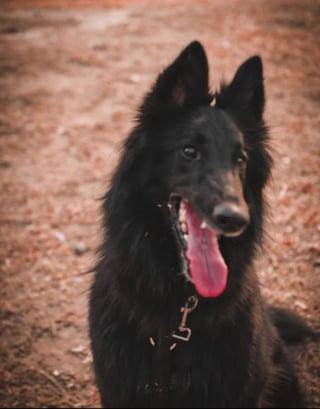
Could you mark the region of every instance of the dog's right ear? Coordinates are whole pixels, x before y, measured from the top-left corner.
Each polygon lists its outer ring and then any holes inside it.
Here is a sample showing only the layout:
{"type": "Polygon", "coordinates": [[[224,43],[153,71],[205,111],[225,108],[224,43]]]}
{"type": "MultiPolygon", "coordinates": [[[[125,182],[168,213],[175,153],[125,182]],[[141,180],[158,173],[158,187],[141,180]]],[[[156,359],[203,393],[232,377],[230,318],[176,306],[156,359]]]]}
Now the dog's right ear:
{"type": "Polygon", "coordinates": [[[140,111],[141,116],[145,119],[162,119],[165,115],[169,115],[185,108],[190,108],[202,105],[209,105],[213,98],[209,91],[209,80],[208,63],[205,51],[199,42],[194,41],[185,48],[173,63],[164,70],[159,76],[151,91],[146,97],[140,111]]]}

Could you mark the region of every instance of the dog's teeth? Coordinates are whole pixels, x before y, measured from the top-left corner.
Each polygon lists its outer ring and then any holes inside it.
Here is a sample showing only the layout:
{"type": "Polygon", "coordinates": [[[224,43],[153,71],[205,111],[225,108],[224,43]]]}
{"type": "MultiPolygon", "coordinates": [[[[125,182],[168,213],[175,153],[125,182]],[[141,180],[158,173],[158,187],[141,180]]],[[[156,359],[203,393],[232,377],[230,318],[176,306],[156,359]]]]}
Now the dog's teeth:
{"type": "Polygon", "coordinates": [[[179,221],[181,224],[186,223],[186,213],[185,209],[183,209],[179,211],[179,221]]]}
{"type": "Polygon", "coordinates": [[[206,229],[207,227],[207,223],[204,221],[202,221],[201,225],[201,229],[206,229]]]}
{"type": "Polygon", "coordinates": [[[188,241],[188,234],[183,234],[183,237],[186,242],[188,241]]]}
{"type": "Polygon", "coordinates": [[[167,203],[167,207],[170,209],[172,209],[172,207],[173,207],[171,203],[167,203]]]}
{"type": "Polygon", "coordinates": [[[181,231],[184,233],[188,233],[188,228],[186,223],[184,222],[183,221],[180,225],[181,231]]]}

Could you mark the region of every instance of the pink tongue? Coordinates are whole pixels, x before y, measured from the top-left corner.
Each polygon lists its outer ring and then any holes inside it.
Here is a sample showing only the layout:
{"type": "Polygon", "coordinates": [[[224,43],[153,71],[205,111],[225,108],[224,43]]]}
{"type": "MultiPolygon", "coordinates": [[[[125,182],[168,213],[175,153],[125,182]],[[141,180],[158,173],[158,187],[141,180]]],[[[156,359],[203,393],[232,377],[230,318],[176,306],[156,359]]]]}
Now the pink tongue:
{"type": "Polygon", "coordinates": [[[201,228],[202,221],[198,215],[192,211],[189,205],[185,201],[186,216],[188,228],[188,243],[186,255],[189,261],[192,279],[198,293],[204,297],[216,297],[222,294],[226,287],[227,281],[228,269],[219,249],[216,232],[207,227],[201,228]]]}

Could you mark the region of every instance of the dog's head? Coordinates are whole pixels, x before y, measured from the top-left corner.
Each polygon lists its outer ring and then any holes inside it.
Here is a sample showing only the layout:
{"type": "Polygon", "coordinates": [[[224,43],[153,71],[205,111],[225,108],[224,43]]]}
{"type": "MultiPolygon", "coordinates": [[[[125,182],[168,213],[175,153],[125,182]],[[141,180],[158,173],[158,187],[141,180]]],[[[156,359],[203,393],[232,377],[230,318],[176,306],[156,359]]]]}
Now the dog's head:
{"type": "Polygon", "coordinates": [[[221,253],[222,240],[234,240],[244,235],[256,216],[252,213],[262,213],[262,189],[268,179],[271,163],[266,147],[267,137],[263,119],[264,103],[263,71],[260,57],[255,56],[242,63],[230,84],[222,86],[219,93],[211,94],[209,88],[209,71],[205,51],[199,42],[192,42],[171,65],[160,74],[152,89],[145,99],[140,111],[139,122],[147,136],[144,143],[148,146],[149,161],[152,161],[150,180],[165,192],[164,200],[171,210],[171,218],[177,241],[179,245],[185,275],[192,281],[201,295],[208,297],[214,297],[220,295],[226,287],[228,268],[221,253]]]}

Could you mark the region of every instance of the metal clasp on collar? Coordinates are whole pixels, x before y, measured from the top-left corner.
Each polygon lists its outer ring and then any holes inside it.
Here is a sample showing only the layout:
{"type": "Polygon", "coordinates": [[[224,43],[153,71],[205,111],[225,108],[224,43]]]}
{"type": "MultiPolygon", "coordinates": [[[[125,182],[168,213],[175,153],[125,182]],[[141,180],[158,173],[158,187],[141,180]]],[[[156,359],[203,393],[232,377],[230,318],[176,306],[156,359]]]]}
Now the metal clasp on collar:
{"type": "Polygon", "coordinates": [[[190,340],[192,333],[191,329],[187,327],[186,326],[188,315],[197,307],[198,303],[198,298],[195,296],[191,296],[187,301],[184,307],[182,307],[180,311],[182,312],[182,319],[180,325],[178,329],[179,333],[173,332],[172,337],[179,340],[186,342],[190,340]]]}
{"type": "MultiPolygon", "coordinates": [[[[180,310],[182,313],[182,317],[180,325],[177,331],[174,331],[171,335],[172,338],[186,342],[190,340],[192,333],[191,329],[187,327],[186,326],[188,315],[196,308],[198,304],[198,300],[197,296],[190,296],[187,301],[184,307],[183,306],[180,310]]],[[[149,341],[153,348],[154,346],[155,348],[156,343],[153,337],[149,337],[149,341]]],[[[169,348],[170,352],[171,351],[176,348],[177,343],[173,343],[169,348]]]]}

